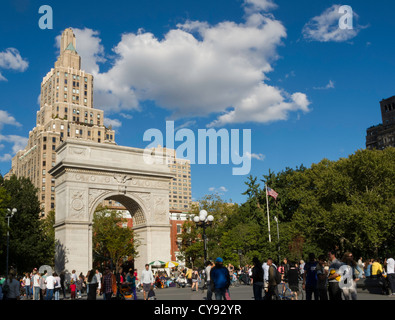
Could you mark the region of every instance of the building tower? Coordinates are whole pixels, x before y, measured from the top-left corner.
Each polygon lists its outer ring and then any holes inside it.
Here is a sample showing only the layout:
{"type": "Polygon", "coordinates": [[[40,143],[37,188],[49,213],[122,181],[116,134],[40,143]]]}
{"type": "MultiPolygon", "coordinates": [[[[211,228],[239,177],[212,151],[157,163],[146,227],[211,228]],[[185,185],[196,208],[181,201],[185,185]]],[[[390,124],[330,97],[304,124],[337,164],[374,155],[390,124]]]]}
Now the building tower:
{"type": "Polygon", "coordinates": [[[377,149],[381,150],[391,146],[395,147],[395,96],[394,96],[387,99],[383,99],[380,103],[381,114],[382,118],[382,123],[378,125],[371,127],[367,129],[366,142],[366,149],[377,149]]]}
{"type": "Polygon", "coordinates": [[[4,177],[6,178],[14,174],[19,177],[28,177],[39,190],[39,198],[41,205],[41,215],[45,216],[50,210],[55,209],[55,179],[47,173],[56,163],[56,154],[55,150],[59,144],[69,138],[80,139],[101,143],[110,143],[115,144],[115,135],[113,129],[104,127],[104,111],[93,108],[93,76],[81,70],[81,58],[76,50],[76,39],[72,29],[68,28],[61,34],[60,49],[60,54],[54,66],[43,79],[41,85],[40,108],[36,116],[36,125],[29,133],[28,143],[24,150],[19,151],[12,160],[12,166],[10,172],[4,177]]]}

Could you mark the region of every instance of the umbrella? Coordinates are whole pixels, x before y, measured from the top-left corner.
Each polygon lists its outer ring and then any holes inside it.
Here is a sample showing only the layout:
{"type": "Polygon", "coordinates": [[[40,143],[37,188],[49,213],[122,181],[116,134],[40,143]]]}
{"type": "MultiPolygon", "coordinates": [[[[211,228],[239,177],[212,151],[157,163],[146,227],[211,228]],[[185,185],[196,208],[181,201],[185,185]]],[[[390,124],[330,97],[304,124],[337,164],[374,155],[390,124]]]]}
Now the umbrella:
{"type": "Polygon", "coordinates": [[[151,265],[153,267],[160,267],[165,264],[165,262],[158,260],[156,260],[149,263],[149,265],[151,265]]]}
{"type": "Polygon", "coordinates": [[[180,264],[174,261],[170,261],[166,263],[165,268],[171,268],[175,267],[179,265],[180,264]]]}

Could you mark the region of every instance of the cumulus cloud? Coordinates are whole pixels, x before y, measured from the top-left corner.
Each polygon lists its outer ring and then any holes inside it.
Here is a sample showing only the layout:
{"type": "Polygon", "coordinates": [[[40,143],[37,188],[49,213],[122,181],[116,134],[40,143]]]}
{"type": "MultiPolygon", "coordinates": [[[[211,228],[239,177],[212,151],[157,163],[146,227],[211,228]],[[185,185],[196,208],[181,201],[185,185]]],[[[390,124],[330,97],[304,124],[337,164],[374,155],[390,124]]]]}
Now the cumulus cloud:
{"type": "Polygon", "coordinates": [[[2,110],[0,110],[0,130],[2,129],[4,125],[9,125],[18,126],[18,127],[22,125],[12,116],[6,111],[2,110]]]}
{"type": "Polygon", "coordinates": [[[211,187],[208,189],[211,193],[212,192],[220,194],[223,194],[229,190],[224,186],[220,186],[219,188],[215,187],[211,187]]]}
{"type": "Polygon", "coordinates": [[[212,25],[204,21],[186,21],[169,30],[161,40],[153,34],[140,29],[137,33],[124,33],[120,41],[113,49],[112,63],[109,70],[101,73],[99,67],[104,58],[103,48],[98,33],[90,29],[76,30],[77,49],[83,61],[90,58],[94,60],[85,70],[95,75],[95,106],[111,113],[120,113],[126,110],[140,110],[140,104],[144,101],[155,101],[156,105],[170,111],[173,119],[214,116],[217,118],[207,126],[218,126],[233,123],[255,122],[262,123],[287,119],[290,112],[301,110],[308,113],[309,100],[304,93],[298,92],[290,94],[279,88],[267,84],[267,74],[273,71],[273,64],[279,57],[276,50],[287,36],[284,25],[265,11],[275,8],[275,4],[268,0],[245,0],[243,5],[245,13],[245,21],[241,23],[225,21],[212,25]],[[80,47],[79,42],[93,43],[92,45],[80,47]]]}
{"type": "MultiPolygon", "coordinates": [[[[29,64],[27,60],[21,57],[20,52],[15,48],[8,48],[1,52],[0,53],[0,68],[3,69],[15,70],[16,71],[23,72],[27,69],[29,64]]],[[[0,72],[0,81],[7,81],[7,80],[0,72]]]]}
{"type": "Polygon", "coordinates": [[[256,154],[258,153],[252,153],[248,152],[247,151],[246,156],[252,159],[256,159],[262,161],[265,159],[265,155],[261,154],[262,153],[256,154]]]}
{"type": "Polygon", "coordinates": [[[342,5],[334,5],[325,10],[321,15],[313,17],[304,27],[302,31],[303,36],[306,40],[324,42],[342,42],[347,41],[357,36],[360,31],[363,27],[355,23],[355,20],[358,19],[358,15],[353,11],[353,29],[341,29],[339,26],[339,22],[340,18],[345,14],[343,13],[339,13],[339,9],[342,5]]]}
{"type": "MultiPolygon", "coordinates": [[[[0,155],[0,162],[5,162],[11,160],[14,154],[20,150],[24,149],[28,141],[28,138],[16,135],[3,135],[0,133],[1,150],[5,149],[4,143],[10,145],[12,152],[7,152],[0,155]]],[[[0,131],[4,125],[10,125],[19,127],[21,124],[15,120],[16,119],[6,111],[0,109],[0,131]]]]}

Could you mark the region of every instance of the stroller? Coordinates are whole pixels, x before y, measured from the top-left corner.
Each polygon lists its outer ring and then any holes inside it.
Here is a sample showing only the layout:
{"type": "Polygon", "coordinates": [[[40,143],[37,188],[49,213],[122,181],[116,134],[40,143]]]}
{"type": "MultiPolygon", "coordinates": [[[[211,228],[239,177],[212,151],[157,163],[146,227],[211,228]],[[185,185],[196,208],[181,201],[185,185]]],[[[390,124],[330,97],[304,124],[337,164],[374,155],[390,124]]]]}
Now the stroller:
{"type": "Polygon", "coordinates": [[[119,299],[122,300],[133,300],[133,293],[129,285],[127,284],[121,284],[119,287],[119,299]]]}

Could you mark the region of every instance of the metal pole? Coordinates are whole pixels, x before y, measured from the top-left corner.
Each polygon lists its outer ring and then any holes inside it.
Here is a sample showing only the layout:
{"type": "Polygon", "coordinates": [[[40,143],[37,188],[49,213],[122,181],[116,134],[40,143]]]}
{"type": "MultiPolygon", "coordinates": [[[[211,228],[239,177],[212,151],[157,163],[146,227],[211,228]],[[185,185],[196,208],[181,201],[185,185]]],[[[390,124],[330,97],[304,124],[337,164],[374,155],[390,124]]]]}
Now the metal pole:
{"type": "Polygon", "coordinates": [[[6,262],[6,276],[8,276],[8,270],[9,254],[9,225],[10,217],[8,214],[7,218],[8,222],[7,225],[8,223],[7,234],[7,245],[6,262]]]}
{"type": "Polygon", "coordinates": [[[204,267],[206,264],[207,258],[207,254],[206,239],[206,235],[205,231],[206,227],[206,223],[204,221],[203,224],[203,231],[204,247],[204,267]]]}
{"type": "Polygon", "coordinates": [[[275,218],[277,226],[277,230],[278,246],[278,263],[280,263],[280,245],[279,234],[278,219],[276,216],[275,218]]]}
{"type": "Polygon", "coordinates": [[[271,242],[271,238],[270,225],[269,210],[268,196],[267,189],[267,184],[265,184],[266,190],[266,196],[267,208],[267,212],[268,226],[269,242],[271,242]]]}

